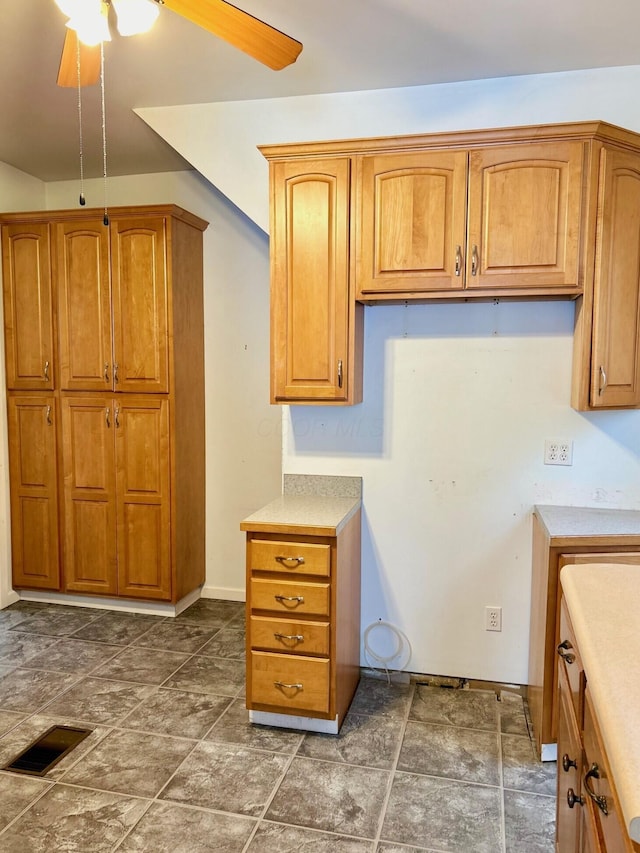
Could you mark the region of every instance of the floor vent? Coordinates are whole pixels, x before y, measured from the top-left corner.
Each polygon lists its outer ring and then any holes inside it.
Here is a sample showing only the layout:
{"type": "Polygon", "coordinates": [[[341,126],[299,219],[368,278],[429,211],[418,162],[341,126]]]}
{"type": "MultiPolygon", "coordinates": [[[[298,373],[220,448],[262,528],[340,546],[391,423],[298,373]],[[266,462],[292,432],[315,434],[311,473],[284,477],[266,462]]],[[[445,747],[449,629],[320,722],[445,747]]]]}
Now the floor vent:
{"type": "Polygon", "coordinates": [[[93,731],[93,730],[57,725],[52,727],[34,741],[24,750],[10,762],[2,767],[2,769],[34,776],[43,776],[93,731]]]}

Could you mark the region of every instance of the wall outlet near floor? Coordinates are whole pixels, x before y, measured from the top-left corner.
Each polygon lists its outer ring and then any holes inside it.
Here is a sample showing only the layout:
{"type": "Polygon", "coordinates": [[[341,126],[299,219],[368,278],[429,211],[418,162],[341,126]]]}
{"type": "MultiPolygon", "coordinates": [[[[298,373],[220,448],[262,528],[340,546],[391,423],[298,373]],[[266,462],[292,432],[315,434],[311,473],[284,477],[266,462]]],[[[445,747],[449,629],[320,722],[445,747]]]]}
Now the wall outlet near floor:
{"type": "Polygon", "coordinates": [[[549,439],[545,441],[544,464],[551,465],[558,465],[571,466],[573,453],[573,441],[566,439],[549,439]]]}
{"type": "Polygon", "coordinates": [[[502,629],[502,608],[498,606],[485,606],[485,629],[488,631],[495,631],[500,632],[502,629]]]}

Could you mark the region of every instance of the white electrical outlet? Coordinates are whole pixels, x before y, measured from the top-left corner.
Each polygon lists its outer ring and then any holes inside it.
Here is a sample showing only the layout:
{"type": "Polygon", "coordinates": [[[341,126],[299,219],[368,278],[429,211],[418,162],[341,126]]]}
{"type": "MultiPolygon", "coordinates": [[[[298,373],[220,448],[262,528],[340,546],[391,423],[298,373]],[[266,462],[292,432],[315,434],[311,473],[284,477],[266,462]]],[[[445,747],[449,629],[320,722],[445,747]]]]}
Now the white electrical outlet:
{"type": "Polygon", "coordinates": [[[485,606],[485,629],[488,631],[496,631],[498,632],[502,630],[502,608],[498,606],[485,606]]]}
{"type": "Polygon", "coordinates": [[[551,465],[556,465],[571,466],[573,453],[573,441],[566,439],[550,439],[545,441],[544,464],[551,465]]]}

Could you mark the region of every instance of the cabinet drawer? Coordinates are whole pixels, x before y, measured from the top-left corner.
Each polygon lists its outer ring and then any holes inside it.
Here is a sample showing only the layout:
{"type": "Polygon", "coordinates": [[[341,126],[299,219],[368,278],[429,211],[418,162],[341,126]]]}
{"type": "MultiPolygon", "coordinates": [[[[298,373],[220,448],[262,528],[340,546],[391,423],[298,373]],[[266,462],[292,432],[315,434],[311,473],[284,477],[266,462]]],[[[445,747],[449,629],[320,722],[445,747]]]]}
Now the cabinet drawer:
{"type": "Polygon", "coordinates": [[[267,705],[294,711],[301,710],[326,714],[329,710],[329,661],[325,659],[317,659],[292,655],[285,655],[251,651],[251,704],[267,705]]]}
{"type": "Polygon", "coordinates": [[[275,571],[299,574],[305,574],[326,577],[330,576],[330,546],[326,544],[304,543],[289,541],[277,541],[253,539],[250,544],[250,569],[257,571],[275,571]]]}
{"type": "Polygon", "coordinates": [[[566,675],[569,686],[576,719],[578,726],[582,727],[583,717],[583,701],[585,680],[584,669],[578,650],[574,632],[563,600],[561,608],[560,621],[560,632],[559,637],[560,641],[557,651],[559,656],[558,667],[563,670],[566,675]]]}
{"type": "Polygon", "coordinates": [[[583,770],[582,796],[591,800],[596,823],[599,825],[605,849],[609,851],[631,851],[632,847],[619,813],[617,799],[614,795],[611,774],[587,688],[585,704],[584,730],[583,734],[585,759],[583,770]],[[607,815],[591,795],[590,791],[606,805],[607,815]]]}
{"type": "Polygon", "coordinates": [[[261,648],[281,652],[294,652],[298,654],[307,654],[329,656],[330,644],[330,636],[329,623],[296,621],[252,616],[250,620],[250,644],[252,648],[261,648]]]}
{"type": "Polygon", "coordinates": [[[288,612],[309,615],[329,616],[330,588],[329,584],[315,583],[304,583],[293,581],[251,578],[251,604],[252,610],[266,610],[288,612]]]}

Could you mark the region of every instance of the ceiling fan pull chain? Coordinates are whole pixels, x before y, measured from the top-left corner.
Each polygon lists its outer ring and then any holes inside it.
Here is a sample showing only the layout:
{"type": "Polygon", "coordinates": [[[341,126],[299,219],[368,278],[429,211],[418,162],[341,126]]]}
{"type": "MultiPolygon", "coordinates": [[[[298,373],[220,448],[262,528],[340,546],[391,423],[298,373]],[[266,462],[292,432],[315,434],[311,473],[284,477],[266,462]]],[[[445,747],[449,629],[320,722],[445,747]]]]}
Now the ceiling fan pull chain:
{"type": "Polygon", "coordinates": [[[76,39],[76,61],[77,71],[78,93],[79,138],[80,179],[80,185],[79,204],[83,207],[86,203],[84,192],[84,179],[83,156],[83,143],[82,120],[82,102],[81,69],[80,42],[76,39]]]}
{"type": "Polygon", "coordinates": [[[103,222],[105,226],[109,226],[109,220],[107,206],[107,159],[106,136],[105,92],[104,61],[104,44],[102,41],[100,45],[101,67],[101,99],[102,121],[102,142],[103,164],[104,200],[104,213],[103,222]]]}

